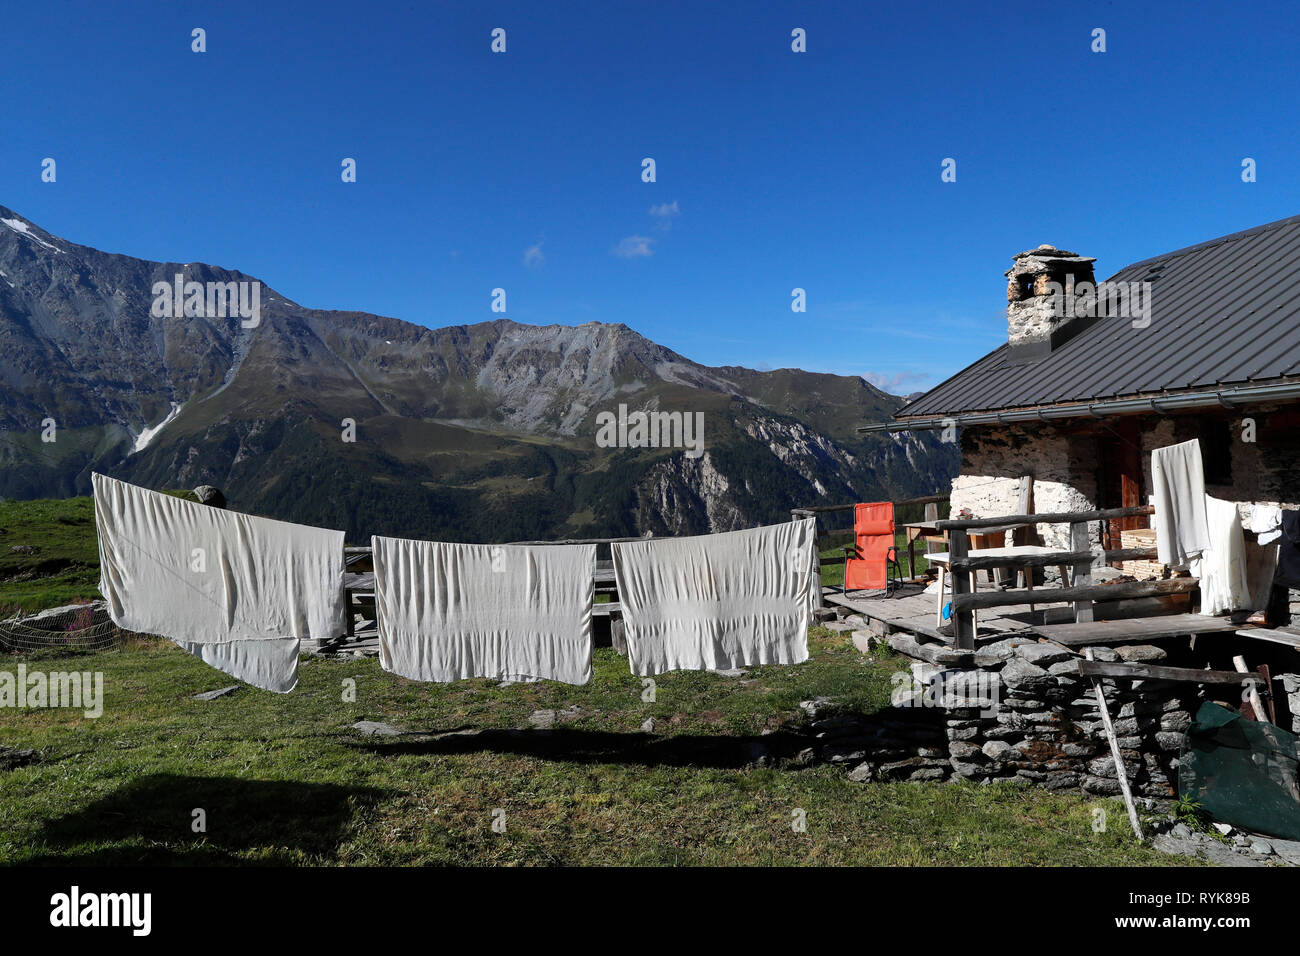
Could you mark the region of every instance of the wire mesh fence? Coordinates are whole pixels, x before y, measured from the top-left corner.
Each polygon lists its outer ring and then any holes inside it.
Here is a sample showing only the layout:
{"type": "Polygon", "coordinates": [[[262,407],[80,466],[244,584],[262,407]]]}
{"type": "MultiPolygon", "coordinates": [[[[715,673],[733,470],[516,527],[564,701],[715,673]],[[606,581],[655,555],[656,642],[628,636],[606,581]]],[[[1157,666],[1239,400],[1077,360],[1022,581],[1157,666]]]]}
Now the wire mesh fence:
{"type": "Polygon", "coordinates": [[[17,610],[0,619],[0,650],[12,653],[30,653],[55,650],[101,651],[118,647],[120,640],[120,631],[109,617],[107,609],[101,605],[79,605],[31,614],[17,610]]]}

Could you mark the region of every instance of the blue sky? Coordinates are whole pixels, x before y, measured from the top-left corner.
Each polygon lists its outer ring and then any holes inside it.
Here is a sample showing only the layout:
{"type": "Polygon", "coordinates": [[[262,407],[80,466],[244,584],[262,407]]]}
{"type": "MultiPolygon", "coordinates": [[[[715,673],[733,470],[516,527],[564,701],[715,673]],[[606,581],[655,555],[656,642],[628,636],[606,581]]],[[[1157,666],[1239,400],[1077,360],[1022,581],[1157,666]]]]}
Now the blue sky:
{"type": "Polygon", "coordinates": [[[1004,339],[1005,272],[1014,253],[1046,241],[1098,258],[1098,276],[1158,253],[1300,212],[1297,9],[1293,4],[1124,4],[612,3],[46,2],[6,4],[0,201],[58,235],[112,252],[240,268],[308,307],[370,310],[435,327],[491,320],[491,289],[506,288],[509,318],[528,323],[622,322],[699,362],[857,373],[902,393],[933,385],[1004,339]],[[807,289],[807,314],[790,312],[792,288],[807,289]],[[40,182],[42,158],[57,159],[57,183],[40,182]],[[341,182],[342,158],[357,159],[358,182],[341,182]],[[207,30],[207,53],[190,52],[193,27],[207,30]],[[1241,182],[1242,158],[1257,160],[1258,182],[1241,182]],[[657,160],[657,182],[641,182],[642,157],[657,160]],[[506,29],[507,53],[489,51],[494,27],[506,29]],[[957,182],[941,183],[941,161],[956,158],[957,182]],[[807,30],[807,53],[791,52],[793,28],[807,30]],[[1090,51],[1095,27],[1106,29],[1106,53],[1090,51]]]}

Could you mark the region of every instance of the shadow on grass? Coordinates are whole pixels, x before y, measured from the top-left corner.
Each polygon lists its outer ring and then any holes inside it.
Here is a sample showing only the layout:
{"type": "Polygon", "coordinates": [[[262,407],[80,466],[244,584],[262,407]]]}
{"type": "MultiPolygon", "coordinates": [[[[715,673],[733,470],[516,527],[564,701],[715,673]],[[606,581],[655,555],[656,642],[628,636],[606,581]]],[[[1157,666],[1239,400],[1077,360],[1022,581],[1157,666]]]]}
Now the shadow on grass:
{"type": "Polygon", "coordinates": [[[760,762],[790,759],[816,742],[810,736],[782,731],[757,736],[693,735],[656,736],[644,733],[609,732],[559,728],[548,730],[481,729],[425,734],[409,734],[399,738],[382,738],[355,742],[350,745],[379,756],[416,755],[445,755],[484,752],[504,753],[581,764],[618,764],[733,769],[760,762]]]}
{"type": "Polygon", "coordinates": [[[331,859],[357,814],[374,805],[386,792],[376,788],[294,782],[195,777],[161,774],[140,778],[82,809],[45,823],[38,839],[45,852],[31,861],[32,865],[112,865],[300,863],[302,854],[331,859]],[[195,808],[205,810],[207,833],[192,832],[195,808]]]}

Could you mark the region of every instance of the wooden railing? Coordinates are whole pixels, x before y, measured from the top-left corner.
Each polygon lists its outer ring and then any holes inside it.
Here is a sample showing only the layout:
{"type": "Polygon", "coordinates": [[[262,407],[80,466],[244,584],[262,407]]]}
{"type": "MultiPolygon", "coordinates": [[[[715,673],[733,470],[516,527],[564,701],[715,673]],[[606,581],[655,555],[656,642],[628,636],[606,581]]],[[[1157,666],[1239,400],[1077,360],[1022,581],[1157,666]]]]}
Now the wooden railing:
{"type": "Polygon", "coordinates": [[[951,519],[938,522],[936,529],[948,535],[955,649],[973,651],[975,638],[974,609],[1032,603],[1072,602],[1076,623],[1093,621],[1093,601],[1158,596],[1191,592],[1199,585],[1194,577],[1103,585],[1092,584],[1092,568],[1110,561],[1156,557],[1156,548],[1093,549],[1087,529],[1090,522],[1149,515],[1155,511],[1151,506],[982,518],[951,519]],[[1070,549],[1015,559],[1018,567],[1069,565],[1073,568],[1071,585],[1050,589],[1017,589],[979,594],[972,593],[969,573],[1007,564],[1005,558],[969,555],[969,532],[985,528],[1000,528],[1063,523],[1070,524],[1070,549]]]}

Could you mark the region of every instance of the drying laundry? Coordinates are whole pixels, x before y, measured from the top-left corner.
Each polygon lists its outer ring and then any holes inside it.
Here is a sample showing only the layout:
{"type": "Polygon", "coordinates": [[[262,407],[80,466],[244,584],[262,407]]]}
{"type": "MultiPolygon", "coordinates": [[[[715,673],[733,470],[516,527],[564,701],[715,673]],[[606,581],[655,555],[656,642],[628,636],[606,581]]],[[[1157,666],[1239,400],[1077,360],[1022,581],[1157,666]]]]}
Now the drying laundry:
{"type": "Polygon", "coordinates": [[[1152,451],[1152,476],[1158,558],[1160,563],[1174,567],[1184,567],[1208,545],[1208,537],[1202,459],[1199,441],[1194,440],[1152,451]]]}
{"type": "Polygon", "coordinates": [[[344,633],[343,578],[344,533],[226,511],[154,492],[97,474],[92,477],[101,564],[101,588],[113,622],[127,630],[164,636],[216,668],[255,686],[282,693],[292,690],[297,680],[297,661],[301,639],[331,639],[344,633]]]}
{"type": "Polygon", "coordinates": [[[1211,615],[1252,607],[1252,594],[1248,578],[1244,535],[1237,504],[1206,495],[1205,502],[1208,536],[1207,544],[1198,557],[1190,558],[1191,574],[1198,578],[1201,598],[1200,614],[1211,615]]]}
{"type": "Polygon", "coordinates": [[[1265,545],[1270,544],[1281,537],[1281,529],[1282,509],[1277,506],[1256,504],[1251,506],[1250,519],[1250,529],[1257,534],[1259,545],[1265,545]]]}
{"type": "Polygon", "coordinates": [[[618,591],[622,605],[630,668],[636,675],[652,675],[674,670],[722,670],[769,664],[797,664],[808,659],[807,636],[813,585],[812,567],[816,520],[806,519],[757,529],[674,539],[650,539],[612,545],[618,591]]]}
{"type": "Polygon", "coordinates": [[[412,680],[443,682],[478,677],[517,681],[544,679],[582,685],[591,678],[592,626],[596,545],[557,545],[527,546],[455,544],[374,536],[372,540],[381,667],[412,680]]]}

